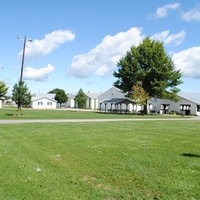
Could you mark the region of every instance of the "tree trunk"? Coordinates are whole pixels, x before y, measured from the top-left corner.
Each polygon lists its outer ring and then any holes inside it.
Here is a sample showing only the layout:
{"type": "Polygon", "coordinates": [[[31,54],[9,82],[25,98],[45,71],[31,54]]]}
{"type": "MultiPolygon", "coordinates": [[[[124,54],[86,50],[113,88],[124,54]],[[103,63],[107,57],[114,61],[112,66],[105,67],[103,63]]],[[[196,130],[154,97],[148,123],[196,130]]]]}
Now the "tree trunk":
{"type": "Polygon", "coordinates": [[[137,105],[136,103],[136,108],[135,112],[136,116],[138,111],[137,110],[137,105]]]}
{"type": "Polygon", "coordinates": [[[144,114],[148,114],[147,105],[147,100],[146,98],[146,102],[144,106],[144,114]]]}

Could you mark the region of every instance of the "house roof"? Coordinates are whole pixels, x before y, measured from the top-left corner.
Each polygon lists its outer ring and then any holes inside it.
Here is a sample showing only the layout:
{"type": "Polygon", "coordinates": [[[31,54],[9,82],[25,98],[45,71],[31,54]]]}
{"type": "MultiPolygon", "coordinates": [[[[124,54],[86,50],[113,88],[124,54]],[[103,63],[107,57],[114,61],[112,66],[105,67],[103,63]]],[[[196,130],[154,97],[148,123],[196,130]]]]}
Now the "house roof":
{"type": "Polygon", "coordinates": [[[112,98],[110,99],[106,99],[100,102],[101,103],[108,104],[106,103],[117,104],[129,104],[134,102],[130,99],[128,98],[112,98]]]}
{"type": "Polygon", "coordinates": [[[198,104],[200,104],[200,93],[195,93],[183,92],[179,92],[178,95],[180,97],[195,103],[198,104]]]}
{"type": "Polygon", "coordinates": [[[92,99],[98,99],[98,97],[99,97],[101,93],[93,93],[87,92],[89,93],[85,93],[85,95],[92,99]]]}
{"type": "Polygon", "coordinates": [[[55,96],[57,95],[48,93],[47,94],[45,93],[34,93],[32,96],[31,101],[33,101],[31,102],[36,101],[44,99],[47,99],[54,102],[58,102],[55,100],[55,96]]]}
{"type": "Polygon", "coordinates": [[[31,99],[32,103],[34,101],[36,101],[44,99],[48,99],[49,101],[58,102],[56,100],[51,98],[45,97],[32,97],[31,99]]]}
{"type": "Polygon", "coordinates": [[[70,93],[67,94],[68,98],[74,99],[76,95],[74,94],[68,94],[70,93]]]}
{"type": "Polygon", "coordinates": [[[53,99],[55,98],[56,94],[46,93],[34,93],[32,97],[44,98],[53,99]]]}

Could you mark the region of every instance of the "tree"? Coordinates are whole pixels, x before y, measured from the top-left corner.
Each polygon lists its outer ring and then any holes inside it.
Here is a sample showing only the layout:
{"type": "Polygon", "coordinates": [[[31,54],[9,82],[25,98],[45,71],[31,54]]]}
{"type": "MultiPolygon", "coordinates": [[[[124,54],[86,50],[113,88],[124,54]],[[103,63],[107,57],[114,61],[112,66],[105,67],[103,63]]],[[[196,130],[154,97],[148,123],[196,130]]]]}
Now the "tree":
{"type": "Polygon", "coordinates": [[[86,103],[87,97],[83,91],[81,88],[75,97],[75,101],[77,102],[78,106],[78,108],[85,108],[86,107],[86,103]]]}
{"type": "MultiPolygon", "coordinates": [[[[113,72],[113,74],[117,79],[116,83],[115,81],[113,85],[125,93],[126,93],[129,98],[132,92],[132,87],[141,81],[143,89],[149,94],[149,97],[161,98],[168,99],[176,101],[178,100],[177,94],[180,90],[176,87],[183,82],[181,80],[182,75],[179,70],[175,70],[174,64],[171,58],[167,55],[161,42],[152,40],[147,37],[142,42],[139,46],[132,46],[130,50],[126,53],[124,57],[121,58],[117,64],[118,70],[113,72]]],[[[147,106],[145,106],[145,113],[147,113],[147,106]]]]}
{"type": "Polygon", "coordinates": [[[142,86],[141,83],[137,83],[139,84],[133,86],[132,91],[133,91],[130,97],[136,105],[136,114],[137,112],[137,105],[146,105],[146,100],[150,98],[149,97],[148,93],[146,93],[146,92],[142,86]]]}
{"type": "Polygon", "coordinates": [[[8,87],[6,87],[6,84],[4,82],[0,81],[0,98],[3,97],[5,97],[6,93],[7,93],[8,87]]]}
{"type": "Polygon", "coordinates": [[[31,93],[30,93],[28,88],[26,84],[24,83],[26,82],[20,81],[13,86],[12,95],[12,100],[15,101],[18,107],[18,111],[20,111],[22,108],[22,106],[28,106],[30,104],[31,100],[31,93]]]}
{"type": "Polygon", "coordinates": [[[55,99],[60,105],[60,108],[62,103],[66,103],[68,101],[68,97],[64,90],[62,89],[57,88],[47,93],[56,94],[55,99]]]}

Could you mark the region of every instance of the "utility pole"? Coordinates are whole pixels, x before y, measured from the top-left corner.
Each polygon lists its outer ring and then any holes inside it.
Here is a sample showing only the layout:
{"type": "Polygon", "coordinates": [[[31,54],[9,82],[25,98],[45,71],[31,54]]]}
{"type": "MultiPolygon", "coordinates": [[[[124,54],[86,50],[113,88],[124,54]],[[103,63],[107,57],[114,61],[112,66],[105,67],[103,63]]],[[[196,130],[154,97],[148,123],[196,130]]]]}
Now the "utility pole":
{"type": "Polygon", "coordinates": [[[22,42],[23,40],[23,48],[22,59],[21,70],[19,84],[19,92],[18,96],[19,94],[18,101],[18,110],[19,112],[22,108],[23,96],[24,95],[22,91],[23,85],[23,72],[24,64],[25,54],[26,42],[28,41],[32,41],[31,39],[27,40],[25,35],[24,39],[19,36],[16,37],[21,40],[22,42]]]}
{"type": "Polygon", "coordinates": [[[26,35],[23,40],[24,42],[23,50],[22,61],[21,68],[20,81],[21,82],[23,77],[23,73],[24,63],[25,53],[26,39],[26,35]]]}
{"type": "Polygon", "coordinates": [[[23,72],[24,64],[25,54],[26,42],[29,41],[33,41],[30,39],[27,40],[25,35],[25,37],[24,38],[19,37],[21,36],[17,36],[17,38],[23,41],[23,47],[22,62],[21,67],[20,82],[21,82],[23,78],[23,72]]]}

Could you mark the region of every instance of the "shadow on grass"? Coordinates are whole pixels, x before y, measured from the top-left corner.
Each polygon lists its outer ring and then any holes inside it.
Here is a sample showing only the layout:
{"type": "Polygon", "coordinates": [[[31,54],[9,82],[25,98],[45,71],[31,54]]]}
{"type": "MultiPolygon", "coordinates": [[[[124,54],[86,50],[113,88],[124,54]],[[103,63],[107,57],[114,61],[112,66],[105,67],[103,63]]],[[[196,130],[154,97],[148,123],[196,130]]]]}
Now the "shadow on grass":
{"type": "Polygon", "coordinates": [[[114,112],[110,112],[106,111],[108,112],[100,111],[102,112],[97,112],[95,113],[101,114],[114,115],[133,115],[133,113],[126,113],[114,112]]]}
{"type": "Polygon", "coordinates": [[[11,113],[13,114],[9,113],[11,114],[4,114],[7,116],[16,117],[23,116],[23,114],[17,113],[11,113]]]}
{"type": "Polygon", "coordinates": [[[188,153],[184,153],[180,155],[187,157],[200,158],[200,155],[196,154],[188,153]]]}
{"type": "Polygon", "coordinates": [[[13,114],[4,114],[7,116],[13,116],[15,114],[11,113],[13,114]]]}

